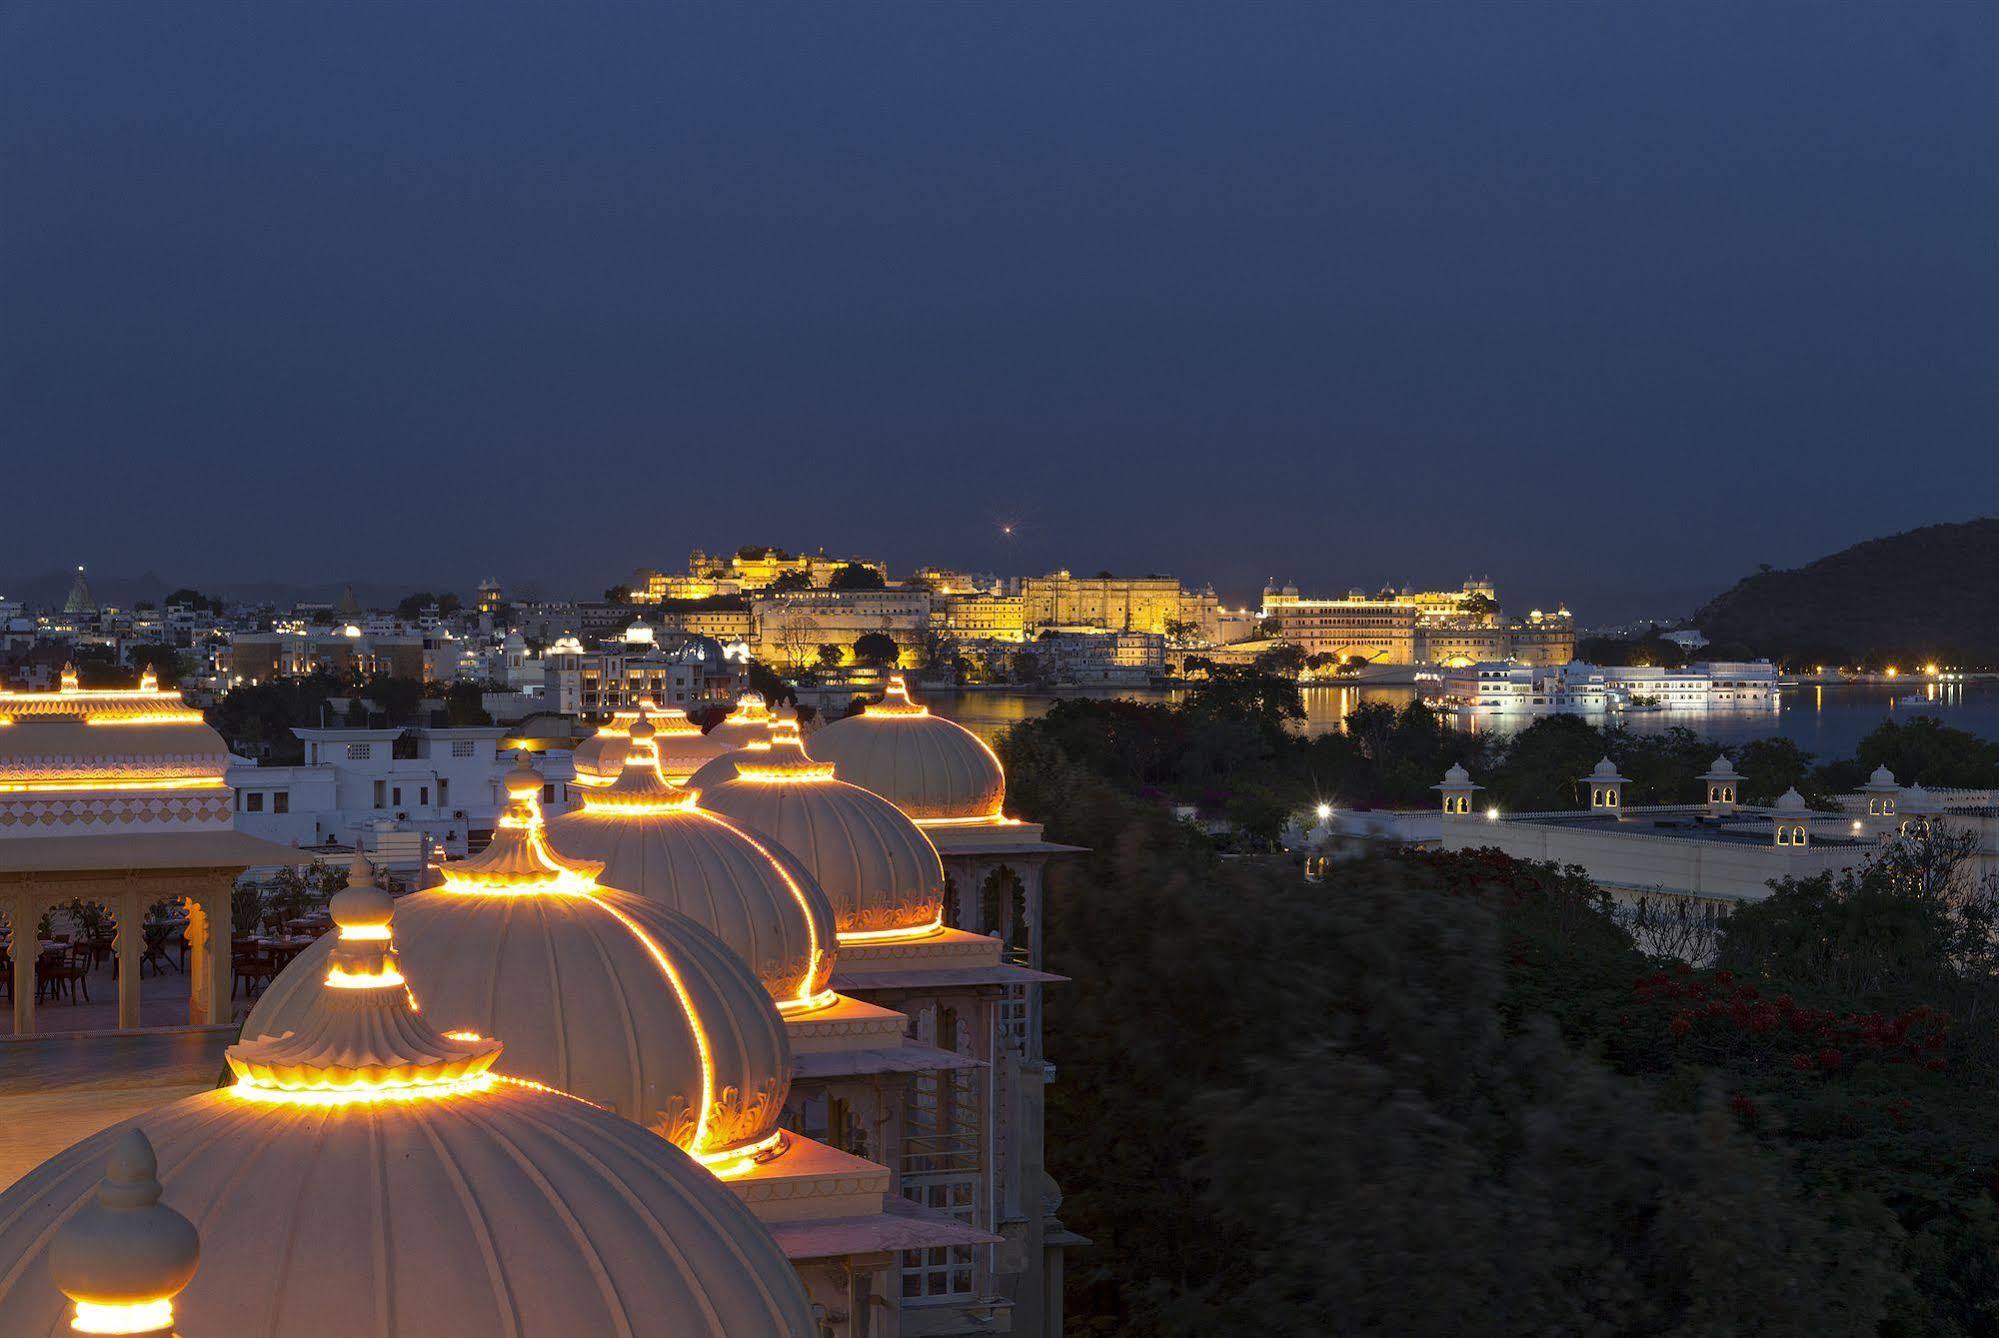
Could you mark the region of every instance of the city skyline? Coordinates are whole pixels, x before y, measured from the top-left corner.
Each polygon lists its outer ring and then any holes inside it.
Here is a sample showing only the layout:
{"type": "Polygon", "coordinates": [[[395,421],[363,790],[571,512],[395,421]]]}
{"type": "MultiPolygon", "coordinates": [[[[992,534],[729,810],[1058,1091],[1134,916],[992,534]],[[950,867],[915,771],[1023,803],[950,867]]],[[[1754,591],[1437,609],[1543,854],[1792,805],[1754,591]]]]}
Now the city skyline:
{"type": "Polygon", "coordinates": [[[1964,8],[1818,11],[1690,5],[1665,11],[1268,5],[1255,14],[1117,7],[1003,16],[951,9],[623,17],[588,27],[532,8],[360,13],[19,7],[0,51],[0,170],[12,184],[0,392],[20,492],[90,496],[89,535],[60,507],[22,508],[0,540],[8,582],[82,561],[108,576],[472,582],[489,572],[582,594],[699,545],[762,541],[996,570],[1165,571],[1243,599],[1272,577],[1319,589],[1488,574],[1525,600],[1723,588],[1762,561],[1788,567],[1873,535],[1970,515],[1999,472],[1985,441],[1999,395],[1989,374],[1999,261],[1981,239],[1999,222],[1999,118],[1989,116],[1999,23],[1964,8]],[[182,570],[174,530],[201,516],[200,559],[182,570]]]}

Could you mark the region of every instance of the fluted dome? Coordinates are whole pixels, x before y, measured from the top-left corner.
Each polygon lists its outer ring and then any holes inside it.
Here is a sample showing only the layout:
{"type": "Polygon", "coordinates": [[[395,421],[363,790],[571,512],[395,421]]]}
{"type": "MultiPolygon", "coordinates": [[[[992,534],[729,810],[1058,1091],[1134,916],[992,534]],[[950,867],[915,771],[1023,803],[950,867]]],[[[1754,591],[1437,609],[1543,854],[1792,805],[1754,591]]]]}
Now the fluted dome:
{"type": "Polygon", "coordinates": [[[699,1338],[807,1338],[816,1331],[798,1277],[770,1236],[728,1189],[679,1151],[635,1125],[579,1100],[493,1075],[499,1042],[444,1034],[412,1008],[389,935],[345,922],[314,970],[296,1033],[231,1046],[236,1085],[174,1102],[93,1135],[39,1166],[0,1196],[0,1338],[40,1338],[69,1329],[58,1285],[99,1305],[91,1331],[246,1335],[250,1338],[343,1338],[362,1333],[565,1338],[578,1334],[674,1332],[699,1338]],[[53,1230],[70,1214],[161,1197],[199,1230],[200,1268],[183,1242],[172,1258],[135,1254],[129,1222],[79,1233],[53,1230]],[[114,1243],[122,1249],[93,1270],[92,1253],[114,1243]],[[160,1300],[141,1296],[140,1277],[159,1283],[160,1300]]]}
{"type": "Polygon", "coordinates": [[[731,745],[703,733],[681,709],[658,707],[648,700],[633,710],[616,712],[610,721],[576,748],[573,759],[578,781],[583,786],[614,781],[622,769],[632,726],[643,718],[651,728],[660,770],[669,781],[679,781],[693,774],[702,764],[729,751],[731,745]]]}
{"type": "Polygon", "coordinates": [[[943,870],[935,848],[907,816],[878,794],[836,778],[833,765],[813,760],[805,753],[794,728],[775,733],[769,752],[756,762],[741,761],[735,777],[700,792],[700,806],[733,818],[758,833],[771,835],[813,873],[833,906],[841,942],[862,942],[922,937],[942,931],[943,870]]]}
{"type": "Polygon", "coordinates": [[[774,840],[752,833],[725,816],[696,807],[694,791],[669,787],[653,759],[655,738],[642,720],[632,727],[621,776],[608,786],[583,792],[581,808],[549,822],[548,837],[559,854],[603,863],[602,880],[681,912],[715,934],[749,964],[783,1012],[803,1011],[832,1001],[828,985],[835,961],[834,917],[830,903],[813,876],[774,840]]]}
{"type": "Polygon", "coordinates": [[[952,721],[936,716],[910,699],[902,676],[891,676],[883,702],[865,707],[861,714],[830,723],[812,736],[811,754],[816,760],[834,763],[839,778],[883,796],[913,819],[962,821],[1000,818],[1006,781],[997,755],[978,736],[952,721]]]}
{"type": "Polygon", "coordinates": [[[707,732],[707,737],[726,750],[733,750],[765,739],[775,718],[761,694],[747,691],[739,699],[729,715],[707,732]]]}
{"type": "MultiPolygon", "coordinates": [[[[716,1166],[782,1149],[776,1125],[790,1081],[790,1054],[781,1019],[769,994],[740,957],[702,926],[657,901],[598,883],[598,863],[559,856],[546,843],[538,801],[539,775],[524,766],[506,776],[511,803],[490,847],[472,859],[444,866],[445,886],[397,899],[396,935],[402,959],[422,982],[418,996],[426,1018],[444,1028],[506,1038],[507,1049],[498,1071],[584,1097],[650,1129],[716,1166]]],[[[248,1038],[296,1031],[316,998],[331,941],[322,939],[282,973],[253,1009],[242,1033],[248,1038]]]]}

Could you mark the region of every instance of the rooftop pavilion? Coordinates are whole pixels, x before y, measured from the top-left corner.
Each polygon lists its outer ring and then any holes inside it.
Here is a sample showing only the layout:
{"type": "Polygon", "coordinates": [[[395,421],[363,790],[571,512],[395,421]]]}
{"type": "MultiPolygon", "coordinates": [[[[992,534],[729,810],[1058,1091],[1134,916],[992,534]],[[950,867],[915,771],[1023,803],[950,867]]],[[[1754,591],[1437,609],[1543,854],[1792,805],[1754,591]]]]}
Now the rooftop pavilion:
{"type": "Polygon", "coordinates": [[[247,868],[304,863],[301,852],[234,831],[233,795],[226,778],[230,757],[222,738],[174,691],[162,689],[149,669],[134,689],[84,689],[74,669],[65,667],[55,692],[0,691],[0,907],[9,928],[13,1036],[36,1031],[37,970],[47,948],[31,937],[45,913],[78,900],[102,905],[116,925],[118,1027],[140,1027],[145,923],[152,907],[184,926],[190,953],[187,1022],[229,1024],[231,961],[226,942],[232,884],[247,868]]]}
{"type": "MultiPolygon", "coordinates": [[[[1436,789],[1442,798],[1442,845],[1447,849],[1495,848],[1516,857],[1582,866],[1601,887],[1634,895],[1653,893],[1725,902],[1754,901],[1767,897],[1772,880],[1844,871],[1862,865],[1886,841],[1909,833],[1910,825],[1951,811],[1917,786],[1904,789],[1883,767],[1856,795],[1843,797],[1834,811],[1813,810],[1794,787],[1766,806],[1742,803],[1740,775],[1725,755],[1695,779],[1703,788],[1704,804],[1626,805],[1627,780],[1607,757],[1576,784],[1588,798],[1586,808],[1516,813],[1472,804],[1471,795],[1480,788],[1461,767],[1453,767],[1436,789]]],[[[1992,810],[1992,826],[1999,827],[1999,810],[1992,810]]]]}

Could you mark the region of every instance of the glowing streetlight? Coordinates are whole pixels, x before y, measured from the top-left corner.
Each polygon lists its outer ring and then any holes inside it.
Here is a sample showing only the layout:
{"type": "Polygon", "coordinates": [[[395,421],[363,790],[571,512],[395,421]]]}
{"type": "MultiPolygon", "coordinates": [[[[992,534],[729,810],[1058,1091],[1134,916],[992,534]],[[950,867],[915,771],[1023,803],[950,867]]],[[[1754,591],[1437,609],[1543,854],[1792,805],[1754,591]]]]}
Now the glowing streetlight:
{"type": "Polygon", "coordinates": [[[1333,813],[1333,809],[1331,805],[1326,803],[1319,803],[1316,808],[1316,814],[1321,823],[1329,820],[1333,813]]]}

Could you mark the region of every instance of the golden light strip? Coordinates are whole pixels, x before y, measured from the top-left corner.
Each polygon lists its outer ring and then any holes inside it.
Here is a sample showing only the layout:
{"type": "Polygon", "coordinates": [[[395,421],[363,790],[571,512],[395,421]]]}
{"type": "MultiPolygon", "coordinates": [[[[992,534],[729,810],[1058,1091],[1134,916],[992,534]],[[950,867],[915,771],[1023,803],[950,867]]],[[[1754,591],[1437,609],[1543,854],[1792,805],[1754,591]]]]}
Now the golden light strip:
{"type": "Polygon", "coordinates": [[[14,782],[0,782],[0,793],[50,793],[88,791],[227,789],[227,781],[221,777],[176,777],[147,780],[128,780],[124,781],[79,779],[14,782]]]}
{"type": "Polygon", "coordinates": [[[330,969],[325,982],[329,987],[345,989],[368,989],[404,986],[406,982],[401,973],[392,967],[385,967],[381,971],[372,973],[351,973],[337,966],[330,969]]]}
{"type": "Polygon", "coordinates": [[[924,938],[942,933],[944,927],[941,907],[936,918],[923,926],[871,931],[846,931],[838,934],[838,942],[855,944],[892,942],[924,938]]]}
{"type": "Polygon", "coordinates": [[[785,1131],[779,1129],[754,1144],[717,1153],[695,1154],[694,1159],[711,1172],[716,1178],[724,1180],[736,1178],[754,1169],[757,1165],[773,1159],[783,1151],[787,1144],[785,1131]]]}
{"type": "Polygon", "coordinates": [[[619,920],[649,954],[677,996],[695,1039],[702,1070],[702,1092],[696,1127],[688,1152],[698,1155],[704,1147],[714,1098],[715,1072],[710,1040],[700,1014],[679,972],[657,943],[635,919],[617,907],[603,900],[594,900],[595,904],[619,920]]]}
{"type": "Polygon", "coordinates": [[[262,1086],[243,1078],[227,1090],[239,1099],[267,1104],[325,1107],[459,1097],[482,1093],[494,1086],[495,1078],[490,1072],[482,1072],[463,1079],[407,1083],[363,1082],[296,1088],[279,1088],[262,1086]]]}
{"type": "Polygon", "coordinates": [[[802,766],[784,767],[737,763],[734,778],[760,784],[776,784],[827,781],[835,779],[835,766],[829,763],[808,763],[802,766]]]}
{"type": "Polygon", "coordinates": [[[71,1328],[72,1332],[91,1335],[149,1335],[170,1331],[174,1323],[174,1313],[170,1298],[136,1303],[108,1304],[83,1301],[76,1302],[71,1328]]]}

